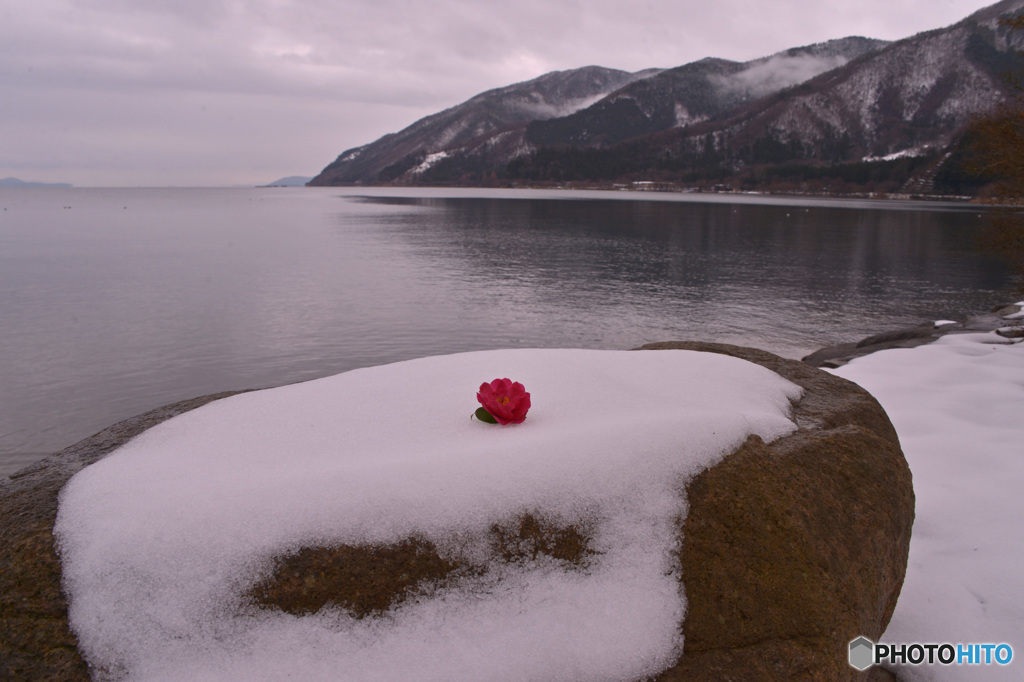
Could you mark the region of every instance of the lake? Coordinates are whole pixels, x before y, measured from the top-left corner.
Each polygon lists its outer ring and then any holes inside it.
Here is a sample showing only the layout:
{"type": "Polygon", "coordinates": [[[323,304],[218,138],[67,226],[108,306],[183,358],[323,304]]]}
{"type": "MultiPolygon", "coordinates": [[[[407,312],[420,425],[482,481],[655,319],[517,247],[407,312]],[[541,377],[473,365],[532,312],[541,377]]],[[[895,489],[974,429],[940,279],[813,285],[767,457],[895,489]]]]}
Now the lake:
{"type": "MultiPolygon", "coordinates": [[[[618,192],[369,188],[123,189],[0,188],[0,477],[123,419],[169,402],[219,391],[280,385],[362,367],[437,354],[508,347],[565,347],[624,349],[655,341],[693,339],[752,345],[795,359],[824,346],[930,320],[966,316],[1012,296],[1009,268],[977,247],[976,238],[987,222],[979,207],[961,204],[618,192]]],[[[429,387],[413,388],[408,405],[429,397],[429,387]]]]}

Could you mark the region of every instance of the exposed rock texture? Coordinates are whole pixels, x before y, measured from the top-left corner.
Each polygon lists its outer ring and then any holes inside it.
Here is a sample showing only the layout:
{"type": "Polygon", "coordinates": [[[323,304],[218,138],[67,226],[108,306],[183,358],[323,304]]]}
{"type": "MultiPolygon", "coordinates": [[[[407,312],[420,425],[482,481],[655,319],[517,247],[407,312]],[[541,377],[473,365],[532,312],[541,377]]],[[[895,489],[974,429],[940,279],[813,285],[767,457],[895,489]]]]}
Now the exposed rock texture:
{"type": "Polygon", "coordinates": [[[1024,333],[1024,319],[1012,317],[1022,309],[1018,304],[999,303],[988,313],[971,316],[962,321],[940,321],[924,323],[915,327],[885,332],[867,337],[860,341],[829,346],[804,357],[801,361],[815,367],[836,368],[854,359],[881,350],[896,348],[910,348],[932,342],[944,335],[952,333],[985,332],[995,331],[1006,338],[1020,338],[1024,333]]]}
{"type": "MultiPolygon", "coordinates": [[[[884,679],[857,673],[846,664],[848,642],[861,634],[877,641],[892,614],[904,578],[914,506],[911,478],[892,426],[875,399],[854,384],[804,364],[761,351],[717,344],[663,343],[645,349],[678,348],[724,353],[764,365],[805,388],[804,398],[793,408],[799,431],[768,445],[751,437],[740,450],[695,478],[688,487],[689,513],[682,526],[681,573],[688,602],[684,659],[658,677],[662,680],[830,679],[884,679]]],[[[78,469],[100,458],[148,426],[227,394],[178,403],[119,424],[24,472],[0,487],[0,619],[0,679],[86,679],[88,674],[69,631],[51,532],[59,489],[78,469]]],[[[282,559],[275,574],[251,591],[254,605],[305,614],[331,602],[364,617],[379,612],[413,592],[431,589],[450,575],[478,569],[440,557],[429,543],[414,539],[392,547],[308,548],[282,559]]],[[[527,515],[511,526],[492,528],[492,548],[508,562],[543,555],[584,568],[590,555],[588,528],[559,528],[527,515]]]]}
{"type": "Polygon", "coordinates": [[[677,348],[727,353],[767,367],[806,389],[802,400],[793,408],[799,431],[767,445],[751,437],[740,450],[696,477],[687,488],[690,511],[683,525],[682,574],[689,608],[683,626],[685,654],[679,665],[660,675],[659,680],[808,680],[885,679],[885,672],[859,673],[847,665],[848,643],[861,634],[877,641],[890,620],[903,582],[914,515],[914,497],[910,473],[891,423],[874,398],[856,385],[802,363],[752,349],[705,343],[660,343],[642,347],[646,349],[677,348]]]}
{"type": "MultiPolygon", "coordinates": [[[[313,613],[327,605],[341,606],[357,618],[379,615],[413,595],[422,594],[441,587],[461,576],[486,572],[487,567],[463,560],[441,557],[433,544],[416,538],[411,538],[394,546],[350,546],[305,548],[282,559],[273,574],[250,590],[249,597],[259,607],[269,606],[298,616],[313,613]]],[[[536,559],[540,554],[555,560],[572,569],[584,569],[593,551],[589,548],[589,534],[574,527],[560,527],[527,513],[509,526],[494,525],[489,533],[490,549],[501,562],[513,562],[536,559]]]]}

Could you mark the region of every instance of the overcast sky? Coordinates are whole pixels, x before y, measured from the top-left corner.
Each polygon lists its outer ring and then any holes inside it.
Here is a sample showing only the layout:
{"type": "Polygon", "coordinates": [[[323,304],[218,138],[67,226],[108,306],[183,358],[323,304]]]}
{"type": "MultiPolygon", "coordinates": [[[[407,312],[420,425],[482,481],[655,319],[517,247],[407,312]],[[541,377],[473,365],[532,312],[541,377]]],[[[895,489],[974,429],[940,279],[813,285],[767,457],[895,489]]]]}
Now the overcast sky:
{"type": "Polygon", "coordinates": [[[708,56],[744,61],[801,45],[852,35],[894,40],[925,30],[947,26],[992,3],[984,0],[411,0],[0,0],[0,176],[87,186],[210,186],[266,183],[286,175],[315,175],[345,149],[363,144],[489,89],[533,78],[544,73],[594,64],[626,70],[677,66],[708,56]]]}

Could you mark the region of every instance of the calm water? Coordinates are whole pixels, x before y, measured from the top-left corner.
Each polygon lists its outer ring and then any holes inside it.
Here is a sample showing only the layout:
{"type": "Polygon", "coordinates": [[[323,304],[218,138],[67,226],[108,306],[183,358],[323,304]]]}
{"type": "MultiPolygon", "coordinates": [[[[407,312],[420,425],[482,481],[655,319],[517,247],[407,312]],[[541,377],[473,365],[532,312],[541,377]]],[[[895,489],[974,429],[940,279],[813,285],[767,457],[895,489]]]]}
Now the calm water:
{"type": "Polygon", "coordinates": [[[887,329],[976,312],[1008,296],[1009,273],[1001,263],[975,249],[974,238],[985,220],[971,207],[873,202],[792,200],[593,192],[289,189],[0,189],[0,476],[127,417],[169,402],[217,391],[284,384],[359,367],[442,353],[504,347],[628,348],[655,340],[698,339],[758,346],[791,357],[887,329]]]}

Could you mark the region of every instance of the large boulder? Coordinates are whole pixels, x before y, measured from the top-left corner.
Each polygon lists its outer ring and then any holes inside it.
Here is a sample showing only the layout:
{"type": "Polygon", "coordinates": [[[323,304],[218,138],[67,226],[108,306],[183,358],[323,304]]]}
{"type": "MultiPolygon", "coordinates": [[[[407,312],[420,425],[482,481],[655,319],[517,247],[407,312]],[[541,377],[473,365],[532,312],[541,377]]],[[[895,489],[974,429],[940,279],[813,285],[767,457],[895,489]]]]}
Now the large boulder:
{"type": "MultiPolygon", "coordinates": [[[[861,634],[877,641],[892,615],[905,571],[915,504],[910,473],[890,421],[874,399],[856,385],[802,363],[752,349],[705,343],[662,343],[642,347],[646,349],[677,348],[729,354],[763,365],[805,388],[792,413],[800,430],[769,445],[752,436],[739,450],[693,479],[687,487],[689,513],[681,525],[680,571],[687,599],[683,659],[659,676],[659,680],[796,679],[884,679],[884,670],[859,673],[847,665],[847,644],[861,634]]],[[[71,475],[151,425],[223,395],[182,402],[118,424],[0,485],[0,679],[88,679],[88,673],[69,629],[51,531],[58,492],[71,475]]],[[[410,595],[481,568],[441,557],[430,543],[411,537],[405,543],[384,547],[310,547],[281,558],[274,573],[250,591],[251,602],[259,607],[307,614],[330,602],[369,618],[410,595]]],[[[527,514],[512,525],[492,528],[492,548],[505,561],[529,560],[540,554],[585,568],[589,553],[587,528],[560,527],[527,514]]]]}
{"type": "Polygon", "coordinates": [[[681,572],[688,604],[683,628],[685,653],[681,661],[658,680],[831,680],[892,679],[878,667],[861,674],[847,664],[849,642],[862,634],[877,642],[893,614],[905,573],[914,514],[914,496],[910,471],[891,423],[875,399],[857,385],[820,370],[758,350],[715,344],[685,342],[650,344],[642,349],[687,349],[724,353],[763,365],[804,388],[804,396],[792,409],[799,431],[768,444],[752,437],[736,452],[694,478],[687,487],[689,511],[682,528],[681,572]]]}

